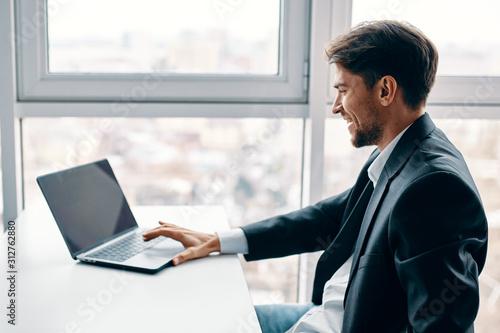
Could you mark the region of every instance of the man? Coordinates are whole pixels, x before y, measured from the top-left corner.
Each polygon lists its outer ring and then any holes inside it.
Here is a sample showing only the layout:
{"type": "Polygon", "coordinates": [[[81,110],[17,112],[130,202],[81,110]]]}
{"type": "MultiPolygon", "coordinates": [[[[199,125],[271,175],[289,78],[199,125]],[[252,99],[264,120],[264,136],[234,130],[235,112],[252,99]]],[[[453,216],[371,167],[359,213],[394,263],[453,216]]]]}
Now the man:
{"type": "Polygon", "coordinates": [[[412,25],[391,21],[380,21],[361,24],[333,40],[326,49],[327,58],[335,68],[334,86],[338,92],[332,111],[346,119],[353,146],[358,147],[374,145],[378,147],[369,158],[353,187],[347,191],[295,212],[272,218],[224,233],[208,235],[165,224],[145,234],[145,241],[161,234],[181,241],[187,249],[173,260],[175,264],[216,251],[244,253],[248,261],[314,251],[328,240],[329,244],[318,261],[311,304],[305,305],[283,305],[256,307],[263,332],[368,332],[473,332],[473,324],[479,305],[478,277],[486,258],[487,222],[478,192],[461,154],[435,126],[424,110],[426,100],[435,79],[438,57],[433,43],[412,25]]]}

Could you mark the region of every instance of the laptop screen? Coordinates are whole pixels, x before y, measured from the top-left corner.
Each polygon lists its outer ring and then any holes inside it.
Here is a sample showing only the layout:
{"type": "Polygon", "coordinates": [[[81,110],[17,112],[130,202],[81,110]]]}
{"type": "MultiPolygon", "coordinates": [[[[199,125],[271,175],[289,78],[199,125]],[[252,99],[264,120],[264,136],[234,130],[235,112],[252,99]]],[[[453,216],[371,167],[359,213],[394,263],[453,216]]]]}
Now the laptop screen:
{"type": "Polygon", "coordinates": [[[73,257],[83,250],[101,244],[113,236],[121,233],[137,225],[119,185],[107,160],[102,160],[93,163],[39,177],[37,179],[54,217],[69,249],[73,257]]]}

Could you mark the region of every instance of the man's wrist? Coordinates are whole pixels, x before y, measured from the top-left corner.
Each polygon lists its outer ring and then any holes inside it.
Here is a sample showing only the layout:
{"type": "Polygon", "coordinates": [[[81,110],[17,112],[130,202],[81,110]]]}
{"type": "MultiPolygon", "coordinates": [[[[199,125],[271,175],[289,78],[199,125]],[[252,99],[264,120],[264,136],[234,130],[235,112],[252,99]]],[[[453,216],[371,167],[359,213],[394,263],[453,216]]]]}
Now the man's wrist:
{"type": "Polygon", "coordinates": [[[210,250],[210,252],[220,252],[221,250],[220,240],[218,235],[216,234],[218,233],[211,234],[206,244],[210,250]]]}

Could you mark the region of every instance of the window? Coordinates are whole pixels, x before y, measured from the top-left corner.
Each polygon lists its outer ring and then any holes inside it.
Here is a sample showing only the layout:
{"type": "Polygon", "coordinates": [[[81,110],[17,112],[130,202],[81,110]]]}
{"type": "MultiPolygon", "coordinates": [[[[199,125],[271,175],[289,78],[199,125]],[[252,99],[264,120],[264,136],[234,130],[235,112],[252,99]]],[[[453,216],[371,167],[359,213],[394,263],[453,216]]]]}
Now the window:
{"type": "Polygon", "coordinates": [[[356,180],[361,169],[375,148],[374,146],[359,148],[355,148],[352,146],[349,133],[346,127],[346,123],[343,119],[335,118],[330,118],[325,120],[325,154],[324,165],[325,183],[323,189],[323,196],[326,198],[340,193],[352,187],[356,180]]]}
{"type": "MultiPolygon", "coordinates": [[[[428,100],[428,105],[439,106],[443,105],[464,104],[473,107],[500,103],[500,47],[494,32],[500,28],[500,23],[494,16],[500,4],[494,0],[483,0],[472,3],[465,0],[448,0],[440,1],[420,0],[416,1],[400,0],[345,0],[338,3],[334,9],[333,17],[339,17],[341,22],[334,25],[333,36],[341,33],[349,27],[364,21],[391,19],[407,21],[420,29],[435,43],[440,57],[436,82],[428,100]]],[[[330,87],[330,101],[335,97],[335,91],[330,87]]]]}
{"type": "Polygon", "coordinates": [[[443,76],[500,76],[500,46],[494,33],[500,29],[500,24],[495,15],[500,9],[500,2],[493,0],[485,0],[472,3],[464,0],[443,0],[438,2],[430,0],[409,1],[399,0],[353,0],[352,25],[369,20],[391,19],[404,20],[416,26],[426,34],[435,44],[439,53],[439,62],[438,75],[443,76]],[[464,25],[464,18],[468,19],[464,25]]]}
{"type": "Polygon", "coordinates": [[[491,332],[500,326],[500,320],[497,315],[500,310],[499,292],[500,288],[500,168],[500,139],[498,135],[500,128],[500,120],[460,119],[435,119],[436,125],[443,130],[464,156],[480,194],[485,208],[488,221],[489,229],[488,255],[485,267],[479,278],[481,300],[479,313],[475,323],[477,333],[491,332]]]}
{"type": "MultiPolygon", "coordinates": [[[[282,118],[267,119],[231,118],[214,119],[206,118],[29,118],[23,120],[25,201],[27,209],[46,204],[35,180],[37,176],[107,157],[130,205],[223,205],[233,228],[300,208],[301,196],[302,149],[303,120],[282,118]]],[[[298,255],[286,258],[243,264],[245,274],[254,303],[282,302],[295,302],[297,298],[298,255]]]]}
{"type": "MultiPolygon", "coordinates": [[[[180,1],[121,1],[119,7],[115,1],[89,0],[74,1],[59,7],[57,13],[48,16],[48,73],[153,73],[186,74],[230,74],[279,75],[280,2],[266,0],[235,2],[231,5],[223,2],[188,0],[180,1]]],[[[56,8],[58,0],[48,0],[48,8],[56,8]]]]}
{"type": "Polygon", "coordinates": [[[22,100],[58,100],[113,101],[118,100],[204,102],[228,101],[243,102],[306,102],[308,60],[307,55],[309,2],[304,0],[290,2],[280,1],[198,1],[122,1],[118,4],[112,0],[93,1],[75,0],[70,2],[58,0],[45,0],[27,1],[19,1],[18,40],[20,69],[19,96],[22,100]]]}
{"type": "MultiPolygon", "coordinates": [[[[309,34],[310,2],[306,0],[286,1],[273,0],[239,1],[220,0],[214,1],[104,1],[21,0],[16,2],[16,22],[17,90],[16,115],[22,122],[24,199],[26,208],[45,204],[35,180],[38,175],[103,158],[108,158],[131,205],[198,204],[223,204],[234,227],[300,208],[302,196],[304,124],[308,116],[309,34]]],[[[298,255],[259,263],[242,263],[255,303],[297,301],[298,255]]]]}

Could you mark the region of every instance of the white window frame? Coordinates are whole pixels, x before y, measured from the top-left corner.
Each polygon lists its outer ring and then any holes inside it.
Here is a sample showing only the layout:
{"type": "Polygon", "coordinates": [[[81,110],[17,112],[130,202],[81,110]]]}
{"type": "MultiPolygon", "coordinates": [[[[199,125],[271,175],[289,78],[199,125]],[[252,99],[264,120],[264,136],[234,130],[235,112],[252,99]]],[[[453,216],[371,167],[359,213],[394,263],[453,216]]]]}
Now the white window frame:
{"type": "Polygon", "coordinates": [[[13,0],[0,2],[0,36],[4,36],[0,40],[0,109],[1,119],[0,123],[1,145],[2,185],[3,197],[3,227],[7,228],[7,222],[15,219],[22,210],[22,172],[20,123],[19,119],[16,115],[16,88],[15,61],[15,52],[13,26],[14,26],[14,17],[13,0]]]}
{"type": "MultiPolygon", "coordinates": [[[[307,100],[308,40],[309,12],[310,0],[281,1],[280,31],[279,70],[278,75],[213,75],[179,74],[54,74],[48,73],[47,56],[47,0],[20,0],[16,2],[18,61],[18,99],[24,101],[112,101],[125,98],[124,91],[140,97],[141,101],[160,102],[196,102],[303,103],[307,100]]],[[[58,3],[63,7],[66,0],[58,3]]],[[[58,8],[49,8],[54,11],[58,8]]]]}

